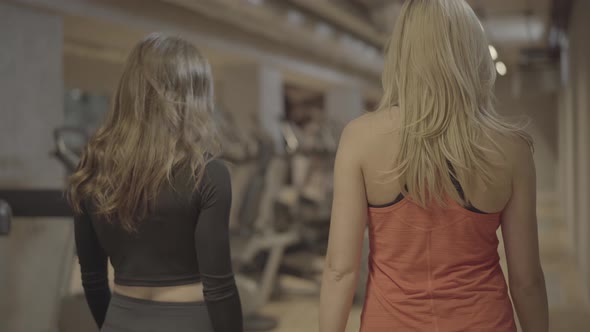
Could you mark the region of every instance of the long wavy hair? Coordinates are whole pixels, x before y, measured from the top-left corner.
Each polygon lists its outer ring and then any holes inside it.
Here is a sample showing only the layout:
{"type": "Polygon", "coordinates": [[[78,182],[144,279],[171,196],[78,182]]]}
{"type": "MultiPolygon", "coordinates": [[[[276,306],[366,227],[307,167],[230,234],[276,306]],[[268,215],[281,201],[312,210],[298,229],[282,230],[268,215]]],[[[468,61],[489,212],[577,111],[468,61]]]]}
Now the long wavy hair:
{"type": "Polygon", "coordinates": [[[194,178],[196,187],[203,175],[204,167],[220,150],[216,129],[213,120],[213,81],[210,66],[207,60],[195,46],[180,38],[151,33],[133,48],[127,60],[113,101],[113,105],[104,122],[86,146],[76,171],[69,179],[68,198],[76,214],[83,213],[84,202],[92,202],[93,212],[111,222],[117,222],[127,231],[137,230],[137,225],[151,210],[156,197],[165,183],[171,184],[173,172],[181,167],[189,167],[194,178]]]}
{"type": "Polygon", "coordinates": [[[493,89],[496,77],[495,66],[490,54],[487,40],[483,27],[474,12],[464,0],[407,0],[403,6],[386,51],[382,83],[384,92],[377,111],[390,109],[399,105],[401,122],[401,145],[395,168],[387,173],[396,177],[402,186],[404,195],[410,195],[414,201],[425,207],[433,200],[444,205],[448,196],[456,201],[466,203],[472,195],[470,181],[479,178],[487,185],[493,183],[493,169],[503,163],[503,158],[490,158],[490,154],[503,156],[500,148],[492,137],[493,133],[520,137],[527,141],[532,149],[532,140],[522,127],[502,119],[493,107],[493,89]],[[464,186],[465,199],[460,199],[449,172],[464,186]]]}

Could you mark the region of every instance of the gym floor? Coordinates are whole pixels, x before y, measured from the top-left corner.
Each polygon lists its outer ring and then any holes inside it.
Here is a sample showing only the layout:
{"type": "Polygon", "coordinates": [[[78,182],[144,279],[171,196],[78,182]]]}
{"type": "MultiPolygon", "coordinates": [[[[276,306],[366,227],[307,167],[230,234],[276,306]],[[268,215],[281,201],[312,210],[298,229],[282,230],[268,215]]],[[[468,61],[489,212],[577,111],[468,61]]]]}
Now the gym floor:
{"type": "MultiPolygon", "coordinates": [[[[538,212],[541,253],[548,291],[551,313],[551,332],[580,332],[587,331],[590,324],[590,308],[583,305],[583,301],[580,296],[581,280],[577,279],[575,260],[567,252],[566,228],[563,222],[559,217],[556,208],[540,207],[538,212]]],[[[298,289],[277,301],[270,302],[264,309],[262,313],[280,318],[280,325],[276,332],[309,332],[318,330],[318,316],[319,298],[317,294],[310,294],[301,291],[302,282],[292,278],[281,278],[281,287],[287,290],[292,289],[298,289]]],[[[361,306],[355,306],[350,314],[347,331],[359,331],[361,306]]],[[[505,261],[502,250],[500,249],[504,265],[505,261]]]]}
{"type": "MultiPolygon", "coordinates": [[[[280,318],[279,327],[273,332],[309,332],[318,330],[319,310],[319,295],[316,293],[307,292],[300,290],[306,286],[302,287],[301,282],[289,277],[283,277],[280,282],[282,288],[287,290],[288,295],[283,295],[279,300],[271,302],[263,308],[261,314],[267,315],[280,318]]],[[[358,331],[360,324],[360,316],[362,307],[355,304],[349,317],[347,332],[358,331]]]]}

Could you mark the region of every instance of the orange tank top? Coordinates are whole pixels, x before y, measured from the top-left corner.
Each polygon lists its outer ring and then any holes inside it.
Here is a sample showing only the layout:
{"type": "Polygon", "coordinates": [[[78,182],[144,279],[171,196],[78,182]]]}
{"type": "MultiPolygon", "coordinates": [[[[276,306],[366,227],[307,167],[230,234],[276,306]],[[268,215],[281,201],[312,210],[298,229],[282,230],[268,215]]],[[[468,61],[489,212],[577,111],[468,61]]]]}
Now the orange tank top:
{"type": "Polygon", "coordinates": [[[499,263],[497,230],[500,225],[500,213],[484,214],[473,212],[450,200],[447,207],[423,209],[408,198],[388,207],[369,207],[369,237],[370,243],[369,272],[365,302],[362,313],[360,332],[400,331],[457,332],[462,331],[516,332],[512,307],[503,273],[499,263]]]}

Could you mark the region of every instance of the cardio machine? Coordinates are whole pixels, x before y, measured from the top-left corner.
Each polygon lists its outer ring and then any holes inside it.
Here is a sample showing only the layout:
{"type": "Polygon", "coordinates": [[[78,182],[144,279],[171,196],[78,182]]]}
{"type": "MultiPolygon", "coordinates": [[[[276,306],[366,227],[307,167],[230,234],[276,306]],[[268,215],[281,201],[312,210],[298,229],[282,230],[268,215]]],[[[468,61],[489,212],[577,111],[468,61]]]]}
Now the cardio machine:
{"type": "MultiPolygon", "coordinates": [[[[292,231],[279,232],[276,228],[276,196],[283,185],[287,170],[285,160],[275,153],[272,140],[250,119],[242,119],[239,126],[220,126],[231,130],[231,135],[223,135],[225,146],[234,145],[231,149],[224,148],[224,152],[239,151],[235,146],[249,142],[256,142],[257,148],[248,150],[257,152],[240,160],[234,156],[223,158],[230,161],[230,171],[232,175],[232,190],[239,193],[231,206],[234,220],[231,240],[233,261],[236,273],[236,278],[245,315],[245,331],[266,331],[274,329],[278,323],[276,319],[260,316],[255,313],[269,301],[275,287],[284,252],[287,247],[298,241],[298,234],[292,231]],[[230,141],[231,137],[241,137],[242,139],[230,141]]],[[[235,120],[228,114],[224,114],[224,120],[235,124],[235,120]]],[[[246,150],[243,146],[241,150],[246,150]]]]}
{"type": "Polygon", "coordinates": [[[283,272],[307,279],[311,279],[319,285],[319,278],[323,268],[323,256],[326,252],[329,229],[329,223],[331,212],[332,184],[332,171],[336,148],[336,144],[332,134],[331,128],[321,124],[312,132],[316,135],[311,135],[289,121],[283,121],[281,129],[288,157],[291,178],[290,185],[283,188],[279,196],[279,201],[284,212],[286,227],[296,229],[300,236],[300,241],[295,245],[289,248],[282,266],[283,272]]]}

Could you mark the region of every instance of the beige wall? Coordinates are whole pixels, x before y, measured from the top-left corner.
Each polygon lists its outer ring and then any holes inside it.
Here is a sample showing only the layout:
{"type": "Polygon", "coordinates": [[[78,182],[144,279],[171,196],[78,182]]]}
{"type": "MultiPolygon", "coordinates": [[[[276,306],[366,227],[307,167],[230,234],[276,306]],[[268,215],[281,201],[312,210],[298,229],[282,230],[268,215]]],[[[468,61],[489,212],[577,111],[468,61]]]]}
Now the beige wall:
{"type": "Polygon", "coordinates": [[[562,141],[572,143],[564,153],[564,166],[562,170],[563,178],[569,178],[569,186],[565,187],[566,197],[572,201],[568,203],[572,211],[568,211],[569,217],[573,219],[571,233],[575,241],[575,251],[582,281],[586,289],[586,298],[590,303],[590,173],[590,137],[588,131],[590,127],[590,117],[589,113],[590,103],[590,46],[588,34],[590,30],[590,21],[587,16],[590,11],[590,1],[578,0],[574,4],[568,36],[569,40],[568,60],[569,64],[568,77],[564,90],[562,103],[563,111],[562,127],[566,129],[562,134],[562,141]]]}
{"type": "Polygon", "coordinates": [[[557,133],[558,95],[556,90],[539,84],[540,77],[549,80],[559,78],[551,68],[540,72],[512,72],[509,76],[499,77],[496,86],[497,110],[504,115],[524,124],[528,122],[527,131],[533,138],[535,145],[534,157],[537,170],[537,181],[539,204],[556,204],[558,185],[557,177],[558,171],[558,137],[557,133]]]}
{"type": "Polygon", "coordinates": [[[284,90],[282,73],[276,68],[260,64],[241,64],[235,65],[220,66],[213,74],[217,82],[216,91],[217,99],[221,106],[231,113],[239,120],[244,120],[245,126],[250,120],[254,121],[254,125],[259,126],[274,140],[276,149],[279,153],[284,145],[280,128],[280,123],[284,114],[284,90]]]}

